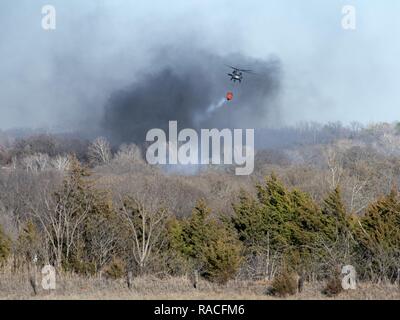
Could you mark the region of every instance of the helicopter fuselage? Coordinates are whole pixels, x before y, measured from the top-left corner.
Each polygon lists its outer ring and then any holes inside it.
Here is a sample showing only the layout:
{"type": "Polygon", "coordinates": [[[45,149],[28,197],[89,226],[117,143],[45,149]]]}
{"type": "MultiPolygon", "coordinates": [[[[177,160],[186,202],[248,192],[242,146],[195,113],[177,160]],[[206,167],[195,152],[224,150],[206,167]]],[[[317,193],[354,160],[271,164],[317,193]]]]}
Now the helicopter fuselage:
{"type": "Polygon", "coordinates": [[[231,81],[237,82],[235,81],[237,81],[241,82],[243,78],[243,76],[241,72],[237,72],[235,69],[233,72],[228,74],[230,77],[231,75],[231,81]]]}

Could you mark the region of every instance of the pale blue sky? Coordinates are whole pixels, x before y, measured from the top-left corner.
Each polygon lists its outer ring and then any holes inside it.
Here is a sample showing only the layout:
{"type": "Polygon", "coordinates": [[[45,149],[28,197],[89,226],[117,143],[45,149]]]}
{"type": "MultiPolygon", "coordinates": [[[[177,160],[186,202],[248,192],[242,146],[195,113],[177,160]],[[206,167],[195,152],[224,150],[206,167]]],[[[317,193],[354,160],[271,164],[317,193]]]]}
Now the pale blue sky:
{"type": "Polygon", "coordinates": [[[150,1],[106,0],[1,0],[0,8],[0,129],[21,126],[44,126],[76,124],[83,115],[99,115],[108,96],[112,91],[135,80],[135,76],[145,69],[155,68],[151,59],[159,47],[170,46],[178,52],[186,44],[221,55],[237,52],[256,58],[266,58],[272,55],[279,57],[283,70],[281,102],[283,124],[293,124],[300,121],[358,121],[366,123],[373,121],[395,121],[400,119],[400,40],[400,2],[395,0],[377,1],[351,1],[283,0],[270,1],[166,0],[150,1]],[[57,29],[54,33],[41,30],[41,6],[45,4],[53,4],[57,10],[57,29]],[[355,5],[357,12],[357,30],[347,32],[341,28],[341,9],[344,4],[355,5]]]}

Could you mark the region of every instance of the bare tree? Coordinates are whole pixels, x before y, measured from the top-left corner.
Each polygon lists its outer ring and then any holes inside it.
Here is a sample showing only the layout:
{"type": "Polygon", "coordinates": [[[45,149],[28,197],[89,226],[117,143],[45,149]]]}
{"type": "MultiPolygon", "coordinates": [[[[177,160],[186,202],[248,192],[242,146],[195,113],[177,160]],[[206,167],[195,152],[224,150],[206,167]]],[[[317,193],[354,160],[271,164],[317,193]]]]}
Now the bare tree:
{"type": "Polygon", "coordinates": [[[63,187],[61,190],[55,193],[49,190],[42,190],[41,195],[41,201],[37,202],[30,202],[29,206],[32,216],[38,220],[44,231],[53,251],[56,267],[60,268],[63,262],[63,258],[68,259],[76,239],[79,227],[84,221],[91,209],[93,204],[93,198],[91,193],[83,191],[79,184],[79,180],[70,177],[64,180],[63,187]]]}
{"type": "Polygon", "coordinates": [[[24,168],[27,172],[37,172],[38,170],[36,162],[36,160],[33,156],[29,155],[30,156],[25,156],[21,161],[22,164],[24,168]]]}
{"type": "Polygon", "coordinates": [[[53,167],[57,170],[63,172],[69,169],[70,161],[68,157],[66,156],[57,155],[51,162],[53,167]]]}
{"type": "Polygon", "coordinates": [[[33,155],[33,157],[36,163],[36,165],[39,171],[43,171],[46,170],[49,164],[50,160],[49,156],[46,154],[41,153],[37,153],[33,155]]]}
{"type": "Polygon", "coordinates": [[[131,145],[122,145],[119,150],[115,157],[116,162],[117,161],[123,162],[140,163],[145,163],[143,159],[142,154],[140,149],[137,145],[133,144],[129,144],[131,145]]]}
{"type": "Polygon", "coordinates": [[[46,154],[40,153],[36,153],[34,154],[25,156],[21,161],[23,166],[26,170],[28,172],[40,172],[45,170],[49,167],[50,159],[48,155],[46,154]]]}
{"type": "Polygon", "coordinates": [[[88,155],[91,162],[95,164],[108,164],[111,160],[112,155],[111,154],[111,150],[110,145],[106,138],[102,137],[99,137],[94,140],[92,144],[89,145],[88,151],[88,155]]]}
{"type": "Polygon", "coordinates": [[[119,231],[121,228],[118,223],[121,220],[115,221],[109,215],[109,213],[99,212],[93,217],[88,217],[88,223],[90,226],[91,231],[88,235],[90,238],[87,248],[88,257],[95,265],[96,271],[101,269],[112,260],[113,256],[118,249],[118,241],[120,236],[119,231]]]}
{"type": "Polygon", "coordinates": [[[338,186],[343,173],[342,158],[338,148],[330,146],[325,150],[326,163],[329,169],[330,173],[330,177],[328,180],[330,187],[332,190],[336,188],[338,186]]]}
{"type": "Polygon", "coordinates": [[[13,156],[11,160],[11,168],[12,170],[16,170],[18,162],[18,161],[16,156],[13,156]]]}
{"type": "Polygon", "coordinates": [[[168,215],[168,211],[161,207],[157,207],[151,199],[152,194],[147,192],[135,197],[128,197],[124,199],[120,213],[123,219],[129,227],[131,234],[131,251],[133,259],[138,266],[141,274],[143,271],[152,253],[159,248],[156,248],[157,244],[161,246],[163,241],[162,237],[167,219],[168,215]]]}

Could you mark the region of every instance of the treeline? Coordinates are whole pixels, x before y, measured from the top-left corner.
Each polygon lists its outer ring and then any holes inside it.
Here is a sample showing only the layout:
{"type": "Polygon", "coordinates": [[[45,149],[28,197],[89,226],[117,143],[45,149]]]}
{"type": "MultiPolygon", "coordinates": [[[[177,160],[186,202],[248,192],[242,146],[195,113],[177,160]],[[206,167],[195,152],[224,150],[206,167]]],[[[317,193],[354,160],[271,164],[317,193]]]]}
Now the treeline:
{"type": "Polygon", "coordinates": [[[233,194],[232,208],[224,213],[212,210],[213,206],[200,197],[193,209],[185,215],[177,214],[168,199],[157,200],[168,185],[157,186],[158,180],[142,183],[141,193],[134,188],[130,192],[119,193],[100,186],[98,174],[94,174],[75,157],[68,157],[69,164],[59,183],[49,183],[53,178],[47,173],[28,188],[23,197],[16,194],[14,198],[1,202],[6,211],[13,211],[12,219],[7,222],[15,224],[17,233],[8,235],[6,224],[0,228],[0,268],[10,268],[15,272],[22,272],[31,266],[34,260],[39,265],[52,264],[61,272],[70,272],[85,275],[100,275],[113,278],[123,277],[129,272],[135,275],[150,274],[158,276],[191,274],[196,270],[200,276],[210,281],[224,283],[231,279],[270,279],[285,271],[294,271],[311,280],[325,279],[341,265],[350,264],[356,268],[360,279],[376,281],[385,279],[395,281],[400,263],[400,198],[397,188],[393,186],[392,191],[369,204],[362,214],[348,213],[343,201],[339,185],[332,189],[321,203],[317,203],[308,193],[294,188],[288,188],[273,173],[252,188],[233,194]]]}
{"type": "MultiPolygon", "coordinates": [[[[289,127],[257,129],[255,133],[256,137],[256,150],[281,150],[307,146],[333,144],[340,140],[351,140],[356,145],[368,146],[378,150],[383,153],[400,155],[400,123],[374,123],[366,125],[356,122],[346,125],[339,122],[334,122],[323,124],[312,122],[306,122],[295,126],[289,127]]],[[[12,165],[15,161],[39,154],[46,155],[51,158],[63,156],[74,153],[80,161],[87,163],[91,161],[93,156],[100,156],[100,161],[107,161],[108,154],[96,155],[87,150],[91,144],[94,153],[106,151],[108,147],[112,153],[116,153],[118,146],[111,147],[103,138],[97,139],[91,143],[83,134],[75,133],[49,133],[43,130],[14,130],[0,131],[0,166],[12,165]]],[[[141,141],[139,145],[145,144],[141,141]]]]}

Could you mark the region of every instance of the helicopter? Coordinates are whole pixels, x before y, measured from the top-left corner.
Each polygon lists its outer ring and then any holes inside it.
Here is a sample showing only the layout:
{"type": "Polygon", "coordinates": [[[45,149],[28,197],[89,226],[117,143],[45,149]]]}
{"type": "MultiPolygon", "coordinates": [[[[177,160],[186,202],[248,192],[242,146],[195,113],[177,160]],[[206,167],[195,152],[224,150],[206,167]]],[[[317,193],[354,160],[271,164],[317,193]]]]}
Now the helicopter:
{"type": "Polygon", "coordinates": [[[254,74],[254,73],[252,70],[242,69],[228,65],[225,66],[232,68],[230,69],[233,69],[231,73],[228,73],[228,74],[231,78],[230,80],[234,82],[239,81],[239,83],[241,83],[243,79],[243,73],[247,73],[254,74]]]}

